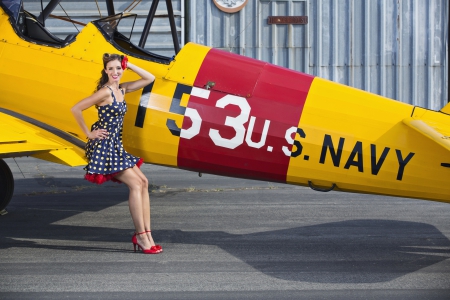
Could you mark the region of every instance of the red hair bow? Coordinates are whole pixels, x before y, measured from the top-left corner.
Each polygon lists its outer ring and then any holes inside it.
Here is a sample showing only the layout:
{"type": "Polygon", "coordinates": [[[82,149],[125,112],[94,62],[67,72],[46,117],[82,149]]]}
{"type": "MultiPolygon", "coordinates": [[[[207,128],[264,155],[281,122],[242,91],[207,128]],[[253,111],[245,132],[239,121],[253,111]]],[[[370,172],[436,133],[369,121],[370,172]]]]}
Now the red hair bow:
{"type": "Polygon", "coordinates": [[[123,70],[125,70],[127,67],[128,60],[127,56],[123,56],[122,58],[121,65],[123,70]]]}

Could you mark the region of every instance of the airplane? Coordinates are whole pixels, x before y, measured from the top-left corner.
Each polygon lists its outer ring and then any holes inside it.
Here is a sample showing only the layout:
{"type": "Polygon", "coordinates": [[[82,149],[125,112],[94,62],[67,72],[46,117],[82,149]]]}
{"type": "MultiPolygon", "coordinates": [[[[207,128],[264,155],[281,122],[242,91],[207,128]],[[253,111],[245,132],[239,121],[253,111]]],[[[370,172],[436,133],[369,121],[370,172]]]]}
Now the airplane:
{"type": "MultiPolygon", "coordinates": [[[[156,76],[156,80],[145,88],[127,95],[128,112],[125,119],[123,141],[127,151],[142,158],[148,163],[184,169],[196,172],[306,186],[321,192],[338,191],[405,197],[450,203],[450,103],[437,111],[407,104],[313,76],[228,52],[193,43],[179,47],[171,2],[166,0],[176,56],[172,57],[157,55],[143,48],[159,1],[153,1],[139,45],[132,43],[129,37],[119,31],[119,24],[137,16],[130,13],[115,13],[111,0],[107,0],[108,16],[90,22],[76,35],[70,35],[63,39],[56,37],[42,25],[60,0],[51,0],[38,18],[25,10],[21,0],[0,0],[0,211],[6,207],[13,195],[14,181],[11,171],[2,158],[28,156],[70,166],[86,165],[83,149],[86,139],[69,111],[74,104],[92,93],[102,66],[102,53],[126,54],[131,62],[148,70],[156,76]]],[[[85,120],[91,125],[97,118],[95,107],[84,111],[85,120]]],[[[134,80],[138,76],[129,70],[125,70],[122,81],[134,80]]]]}

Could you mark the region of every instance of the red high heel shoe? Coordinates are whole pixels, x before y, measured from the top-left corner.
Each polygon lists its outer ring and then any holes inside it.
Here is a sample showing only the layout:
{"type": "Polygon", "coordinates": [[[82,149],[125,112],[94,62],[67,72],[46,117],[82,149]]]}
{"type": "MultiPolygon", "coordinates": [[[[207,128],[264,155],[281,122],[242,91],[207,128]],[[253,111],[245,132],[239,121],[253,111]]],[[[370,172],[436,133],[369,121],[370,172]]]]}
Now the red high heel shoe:
{"type": "MultiPolygon", "coordinates": [[[[161,253],[163,251],[161,246],[159,244],[155,244],[154,248],[155,247],[157,248],[155,249],[161,250],[161,253]]],[[[150,230],[146,230],[146,233],[151,232],[150,230]]]]}
{"type": "Polygon", "coordinates": [[[138,251],[140,248],[141,250],[144,254],[156,254],[160,253],[160,250],[156,249],[156,247],[154,246],[150,247],[150,249],[145,249],[138,243],[136,235],[146,234],[145,230],[144,232],[139,233],[135,233],[132,238],[132,242],[134,247],[134,252],[136,252],[136,246],[138,247],[138,251]]]}
{"type": "MultiPolygon", "coordinates": [[[[136,248],[137,242],[136,233],[134,233],[132,237],[132,242],[136,248]]],[[[157,245],[150,247],[153,248],[154,248],[160,252],[164,252],[163,251],[161,246],[157,244],[157,245]]],[[[152,231],[144,231],[146,232],[144,233],[151,232],[152,231]]],[[[143,234],[144,232],[142,232],[137,235],[142,234],[143,234]]]]}

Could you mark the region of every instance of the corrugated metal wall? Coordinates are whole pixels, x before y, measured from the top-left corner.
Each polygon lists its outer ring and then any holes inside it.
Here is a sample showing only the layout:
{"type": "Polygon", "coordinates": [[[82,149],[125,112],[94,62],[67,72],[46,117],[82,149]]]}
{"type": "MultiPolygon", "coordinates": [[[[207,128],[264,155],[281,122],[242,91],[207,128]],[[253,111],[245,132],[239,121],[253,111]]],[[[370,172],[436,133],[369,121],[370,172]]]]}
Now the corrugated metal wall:
{"type": "Polygon", "coordinates": [[[439,109],[448,102],[448,18],[449,4],[448,0],[259,0],[250,1],[240,12],[231,14],[220,11],[211,0],[187,0],[189,5],[188,40],[270,62],[275,64],[318,76],[405,102],[433,109],[439,109]],[[300,16],[307,15],[309,20],[308,25],[267,25],[267,16],[300,16]]]}
{"type": "MultiPolygon", "coordinates": [[[[175,54],[167,13],[166,0],[160,0],[157,8],[156,17],[152,24],[151,30],[144,48],[155,53],[169,57],[175,54]]],[[[106,2],[103,0],[81,0],[62,0],[57,8],[51,13],[57,16],[66,17],[66,13],[74,20],[84,23],[107,16],[106,2]]],[[[136,1],[136,6],[132,5],[132,13],[138,14],[131,39],[133,43],[138,44],[152,1],[153,0],[145,0],[140,2],[136,1]]],[[[52,33],[61,38],[65,38],[69,34],[76,33],[83,28],[83,26],[70,24],[71,23],[52,18],[48,18],[46,22],[46,26],[52,33]]],[[[180,0],[172,0],[173,7],[180,45],[184,45],[184,1],[180,0]]],[[[41,13],[41,0],[23,0],[25,9],[37,16],[41,13]]],[[[122,12],[131,5],[133,1],[114,1],[114,7],[116,13],[122,12]]],[[[128,33],[131,29],[131,25],[127,26],[123,30],[128,33]]],[[[42,5],[45,7],[49,1],[45,0],[42,5]]]]}

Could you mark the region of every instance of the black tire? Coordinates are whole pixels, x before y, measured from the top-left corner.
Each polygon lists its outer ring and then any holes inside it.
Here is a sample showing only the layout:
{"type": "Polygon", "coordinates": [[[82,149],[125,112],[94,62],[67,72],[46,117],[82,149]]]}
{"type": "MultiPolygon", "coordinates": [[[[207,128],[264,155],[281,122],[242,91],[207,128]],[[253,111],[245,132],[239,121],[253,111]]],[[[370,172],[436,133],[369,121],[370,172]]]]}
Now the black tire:
{"type": "Polygon", "coordinates": [[[0,211],[1,211],[6,208],[6,207],[9,203],[13,195],[14,189],[14,179],[11,171],[7,164],[1,158],[0,160],[0,211]]]}

